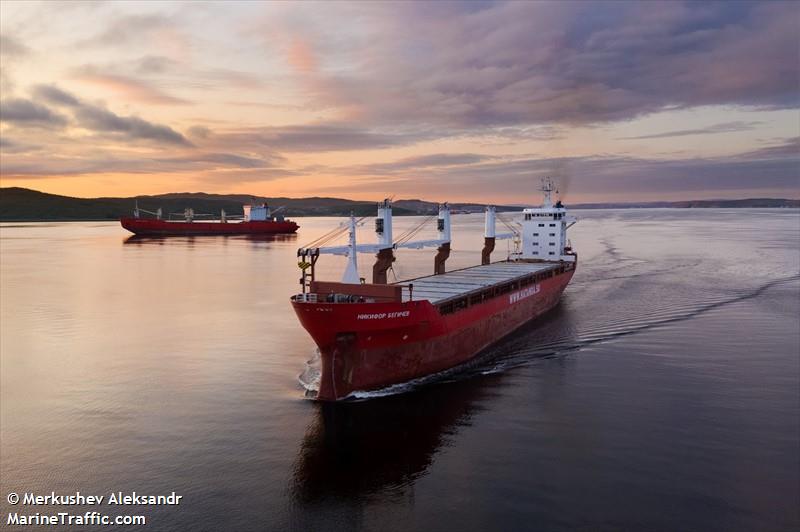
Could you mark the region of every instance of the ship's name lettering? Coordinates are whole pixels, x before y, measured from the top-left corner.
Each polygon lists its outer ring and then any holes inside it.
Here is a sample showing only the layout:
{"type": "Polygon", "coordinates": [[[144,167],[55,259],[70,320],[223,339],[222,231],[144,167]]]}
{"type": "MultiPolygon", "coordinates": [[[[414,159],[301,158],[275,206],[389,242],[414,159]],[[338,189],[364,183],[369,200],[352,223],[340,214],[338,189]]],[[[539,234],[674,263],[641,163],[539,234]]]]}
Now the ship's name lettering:
{"type": "Polygon", "coordinates": [[[393,311],[395,312],[383,313],[371,313],[359,314],[357,317],[358,320],[371,320],[393,318],[398,318],[407,317],[410,315],[410,311],[393,311]]]}
{"type": "Polygon", "coordinates": [[[529,297],[539,293],[540,289],[540,284],[535,285],[530,287],[514,293],[509,295],[509,304],[513,304],[521,300],[529,297]]]}

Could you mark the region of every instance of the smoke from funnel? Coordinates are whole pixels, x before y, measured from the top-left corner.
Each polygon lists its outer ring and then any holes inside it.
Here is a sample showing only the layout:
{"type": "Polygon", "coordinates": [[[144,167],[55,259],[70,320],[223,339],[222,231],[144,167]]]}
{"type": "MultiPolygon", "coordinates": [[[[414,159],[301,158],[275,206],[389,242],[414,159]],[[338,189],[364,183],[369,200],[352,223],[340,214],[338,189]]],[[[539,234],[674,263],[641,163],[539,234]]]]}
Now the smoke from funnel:
{"type": "Polygon", "coordinates": [[[552,177],[555,186],[558,191],[559,200],[565,201],[568,194],[571,181],[571,173],[568,168],[569,164],[567,160],[563,159],[557,159],[555,162],[552,172],[552,177]]]}

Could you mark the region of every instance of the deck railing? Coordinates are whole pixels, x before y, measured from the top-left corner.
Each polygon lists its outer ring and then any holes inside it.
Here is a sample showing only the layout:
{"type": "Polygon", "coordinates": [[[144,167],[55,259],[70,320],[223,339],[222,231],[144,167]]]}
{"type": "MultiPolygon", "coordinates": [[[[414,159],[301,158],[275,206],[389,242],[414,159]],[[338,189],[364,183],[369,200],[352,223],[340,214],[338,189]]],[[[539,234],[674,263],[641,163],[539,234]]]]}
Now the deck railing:
{"type": "Polygon", "coordinates": [[[358,290],[359,285],[352,285],[353,288],[351,294],[347,289],[347,285],[340,285],[336,291],[330,291],[325,293],[315,292],[309,292],[297,294],[291,297],[292,301],[307,303],[334,303],[338,304],[355,303],[376,303],[405,302],[413,300],[413,285],[392,285],[398,288],[395,295],[383,295],[379,293],[371,293],[358,290]]]}

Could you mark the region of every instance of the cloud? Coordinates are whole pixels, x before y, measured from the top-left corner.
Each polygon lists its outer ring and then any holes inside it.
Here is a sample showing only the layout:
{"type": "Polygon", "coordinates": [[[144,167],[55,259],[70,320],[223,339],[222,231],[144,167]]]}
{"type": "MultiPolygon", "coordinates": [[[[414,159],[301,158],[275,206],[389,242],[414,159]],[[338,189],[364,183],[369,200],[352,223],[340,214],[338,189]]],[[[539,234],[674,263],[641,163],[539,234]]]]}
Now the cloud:
{"type": "Polygon", "coordinates": [[[235,87],[245,89],[260,89],[267,86],[261,76],[243,71],[226,68],[200,68],[192,66],[188,61],[179,61],[166,56],[146,55],[136,59],[100,64],[85,64],[71,70],[72,78],[109,90],[128,99],[149,104],[172,105],[191,104],[188,100],[177,97],[164,90],[163,86],[176,87],[183,89],[208,90],[217,88],[228,89],[235,87]]]}
{"type": "Polygon", "coordinates": [[[211,131],[208,127],[202,126],[191,126],[188,131],[189,136],[200,139],[207,139],[211,135],[211,131]]]}
{"type": "Polygon", "coordinates": [[[79,47],[122,47],[131,43],[140,43],[144,40],[148,40],[156,32],[173,30],[175,26],[171,17],[158,13],[145,13],[115,17],[110,25],[95,35],[78,43],[79,47]]]}
{"type": "Polygon", "coordinates": [[[0,161],[0,168],[4,177],[22,177],[26,178],[67,175],[83,175],[117,173],[144,174],[160,175],[190,172],[195,175],[201,172],[209,176],[219,176],[219,172],[233,172],[227,176],[248,176],[241,179],[250,182],[258,175],[265,179],[298,174],[281,168],[275,164],[281,162],[281,158],[257,158],[225,153],[199,153],[178,157],[118,156],[112,153],[100,152],[87,156],[64,156],[60,155],[46,158],[32,156],[0,161]]]}
{"type": "Polygon", "coordinates": [[[496,3],[438,3],[434,6],[413,3],[375,4],[355,18],[353,10],[315,5],[308,18],[325,19],[330,27],[348,26],[350,36],[318,30],[319,24],[309,23],[301,42],[315,42],[317,50],[330,50],[323,62],[340,66],[307,72],[299,78],[310,100],[340,111],[343,116],[389,125],[414,123],[450,127],[470,127],[546,123],[587,124],[625,120],[666,109],[713,105],[732,105],[777,108],[797,108],[800,19],[795,5],[789,2],[746,3],[712,2],[698,5],[680,2],[504,2],[496,3]]]}
{"type": "Polygon", "coordinates": [[[443,153],[441,154],[434,154],[405,158],[392,162],[372,164],[354,168],[355,173],[374,175],[386,175],[414,170],[428,170],[432,168],[443,167],[461,167],[493,159],[496,157],[479,154],[467,153],[443,153]]]}
{"type": "Polygon", "coordinates": [[[800,151],[796,140],[782,145],[727,157],[709,158],[692,158],[668,160],[615,156],[562,157],[556,158],[528,158],[497,157],[480,159],[474,164],[416,166],[399,164],[366,165],[336,169],[333,173],[350,176],[363,176],[347,187],[364,192],[410,194],[444,199],[451,198],[485,197],[492,194],[502,195],[510,190],[531,191],[538,177],[549,175],[569,180],[569,188],[582,194],[624,199],[657,195],[662,198],[669,196],[685,199],[697,196],[713,197],[716,192],[775,190],[788,197],[796,197],[800,180],[800,151]],[[498,192],[496,183],[502,183],[503,192],[498,192]]]}
{"type": "MultiPolygon", "coordinates": [[[[739,158],[747,160],[762,159],[787,158],[794,158],[800,160],[800,136],[784,140],[783,142],[773,145],[739,155],[739,158]]],[[[800,176],[800,162],[797,169],[798,176],[800,176]]]]}
{"type": "MultiPolygon", "coordinates": [[[[32,90],[34,96],[49,103],[68,108],[73,114],[77,126],[96,132],[118,135],[131,140],[140,140],[188,147],[193,145],[182,134],[167,126],[150,122],[135,116],[120,116],[107,109],[84,101],[54,85],[35,85],[32,90]]],[[[54,113],[43,105],[27,100],[16,99],[2,105],[2,117],[3,121],[20,122],[43,123],[64,126],[68,121],[62,116],[54,113]]]]}
{"type": "Polygon", "coordinates": [[[287,61],[294,69],[300,72],[315,72],[318,68],[318,61],[315,53],[310,43],[306,40],[295,36],[291,42],[287,52],[287,61]]]}
{"type": "Polygon", "coordinates": [[[620,137],[620,140],[630,140],[653,139],[677,137],[695,135],[704,135],[721,133],[736,132],[751,130],[757,126],[762,124],[762,122],[754,121],[747,122],[743,121],[730,122],[717,124],[703,128],[671,131],[660,133],[626,137],[620,137]]]}
{"type": "Polygon", "coordinates": [[[126,99],[148,104],[167,105],[182,105],[192,103],[183,99],[175,97],[159,89],[144,81],[125,76],[99,72],[95,67],[85,66],[76,70],[73,77],[80,81],[96,85],[111,91],[126,99]]]}
{"type": "Polygon", "coordinates": [[[205,153],[185,157],[162,159],[158,159],[158,162],[165,163],[179,163],[183,164],[204,163],[211,163],[220,167],[237,168],[254,169],[273,168],[277,162],[284,162],[283,158],[278,156],[266,157],[251,157],[228,153],[205,153]]]}
{"type": "Polygon", "coordinates": [[[17,124],[47,127],[63,127],[67,125],[68,121],[65,117],[51,110],[45,106],[29,100],[20,98],[14,98],[0,101],[0,121],[17,124]]]}
{"type": "Polygon", "coordinates": [[[124,117],[97,106],[84,105],[76,109],[75,116],[79,124],[83,127],[93,131],[119,133],[131,139],[154,141],[177,145],[190,146],[191,144],[183,135],[166,126],[149,122],[134,116],[124,117]]]}
{"type": "Polygon", "coordinates": [[[433,138],[431,132],[404,130],[381,130],[345,123],[316,123],[311,124],[271,127],[238,129],[216,132],[214,136],[215,142],[228,146],[268,148],[272,150],[291,152],[318,152],[383,148],[411,144],[426,139],[433,138]]]}
{"type": "Polygon", "coordinates": [[[22,57],[30,54],[30,49],[20,41],[8,35],[0,35],[0,55],[7,57],[22,57]]]}
{"type": "Polygon", "coordinates": [[[22,153],[39,150],[41,146],[17,142],[6,137],[0,137],[0,153],[8,154],[15,153],[22,153]]]}
{"type": "Polygon", "coordinates": [[[81,104],[77,98],[53,85],[38,85],[33,88],[33,94],[38,98],[46,101],[49,103],[57,105],[63,105],[71,107],[79,107],[81,104]]]}

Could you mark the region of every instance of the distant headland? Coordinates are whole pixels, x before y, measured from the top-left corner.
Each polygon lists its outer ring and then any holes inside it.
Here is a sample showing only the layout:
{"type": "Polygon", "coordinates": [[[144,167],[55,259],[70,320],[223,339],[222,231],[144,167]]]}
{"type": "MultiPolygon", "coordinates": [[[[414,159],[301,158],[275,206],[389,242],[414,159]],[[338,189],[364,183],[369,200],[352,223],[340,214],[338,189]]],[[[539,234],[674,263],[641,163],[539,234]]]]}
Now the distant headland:
{"type": "MultiPolygon", "coordinates": [[[[360,201],[327,197],[290,198],[282,197],[266,197],[241,194],[174,193],[149,196],[121,197],[79,198],[45,193],[30,189],[17,187],[0,188],[0,221],[69,221],[114,220],[131,213],[136,201],[140,208],[154,211],[160,207],[166,213],[174,212],[180,213],[189,206],[197,212],[218,213],[223,209],[229,214],[241,214],[243,204],[254,202],[266,202],[272,206],[284,206],[285,215],[297,217],[308,216],[345,216],[352,212],[360,216],[373,214],[376,201],[360,201]]],[[[600,203],[570,204],[575,209],[633,208],[800,208],[800,199],[753,198],[729,200],[695,200],[668,202],[600,203]]],[[[393,200],[394,215],[423,215],[437,212],[437,203],[417,199],[393,200]]],[[[450,203],[454,213],[483,212],[483,204],[472,203],[450,203]]],[[[498,210],[513,211],[523,210],[521,205],[499,205],[498,210]]]]}

